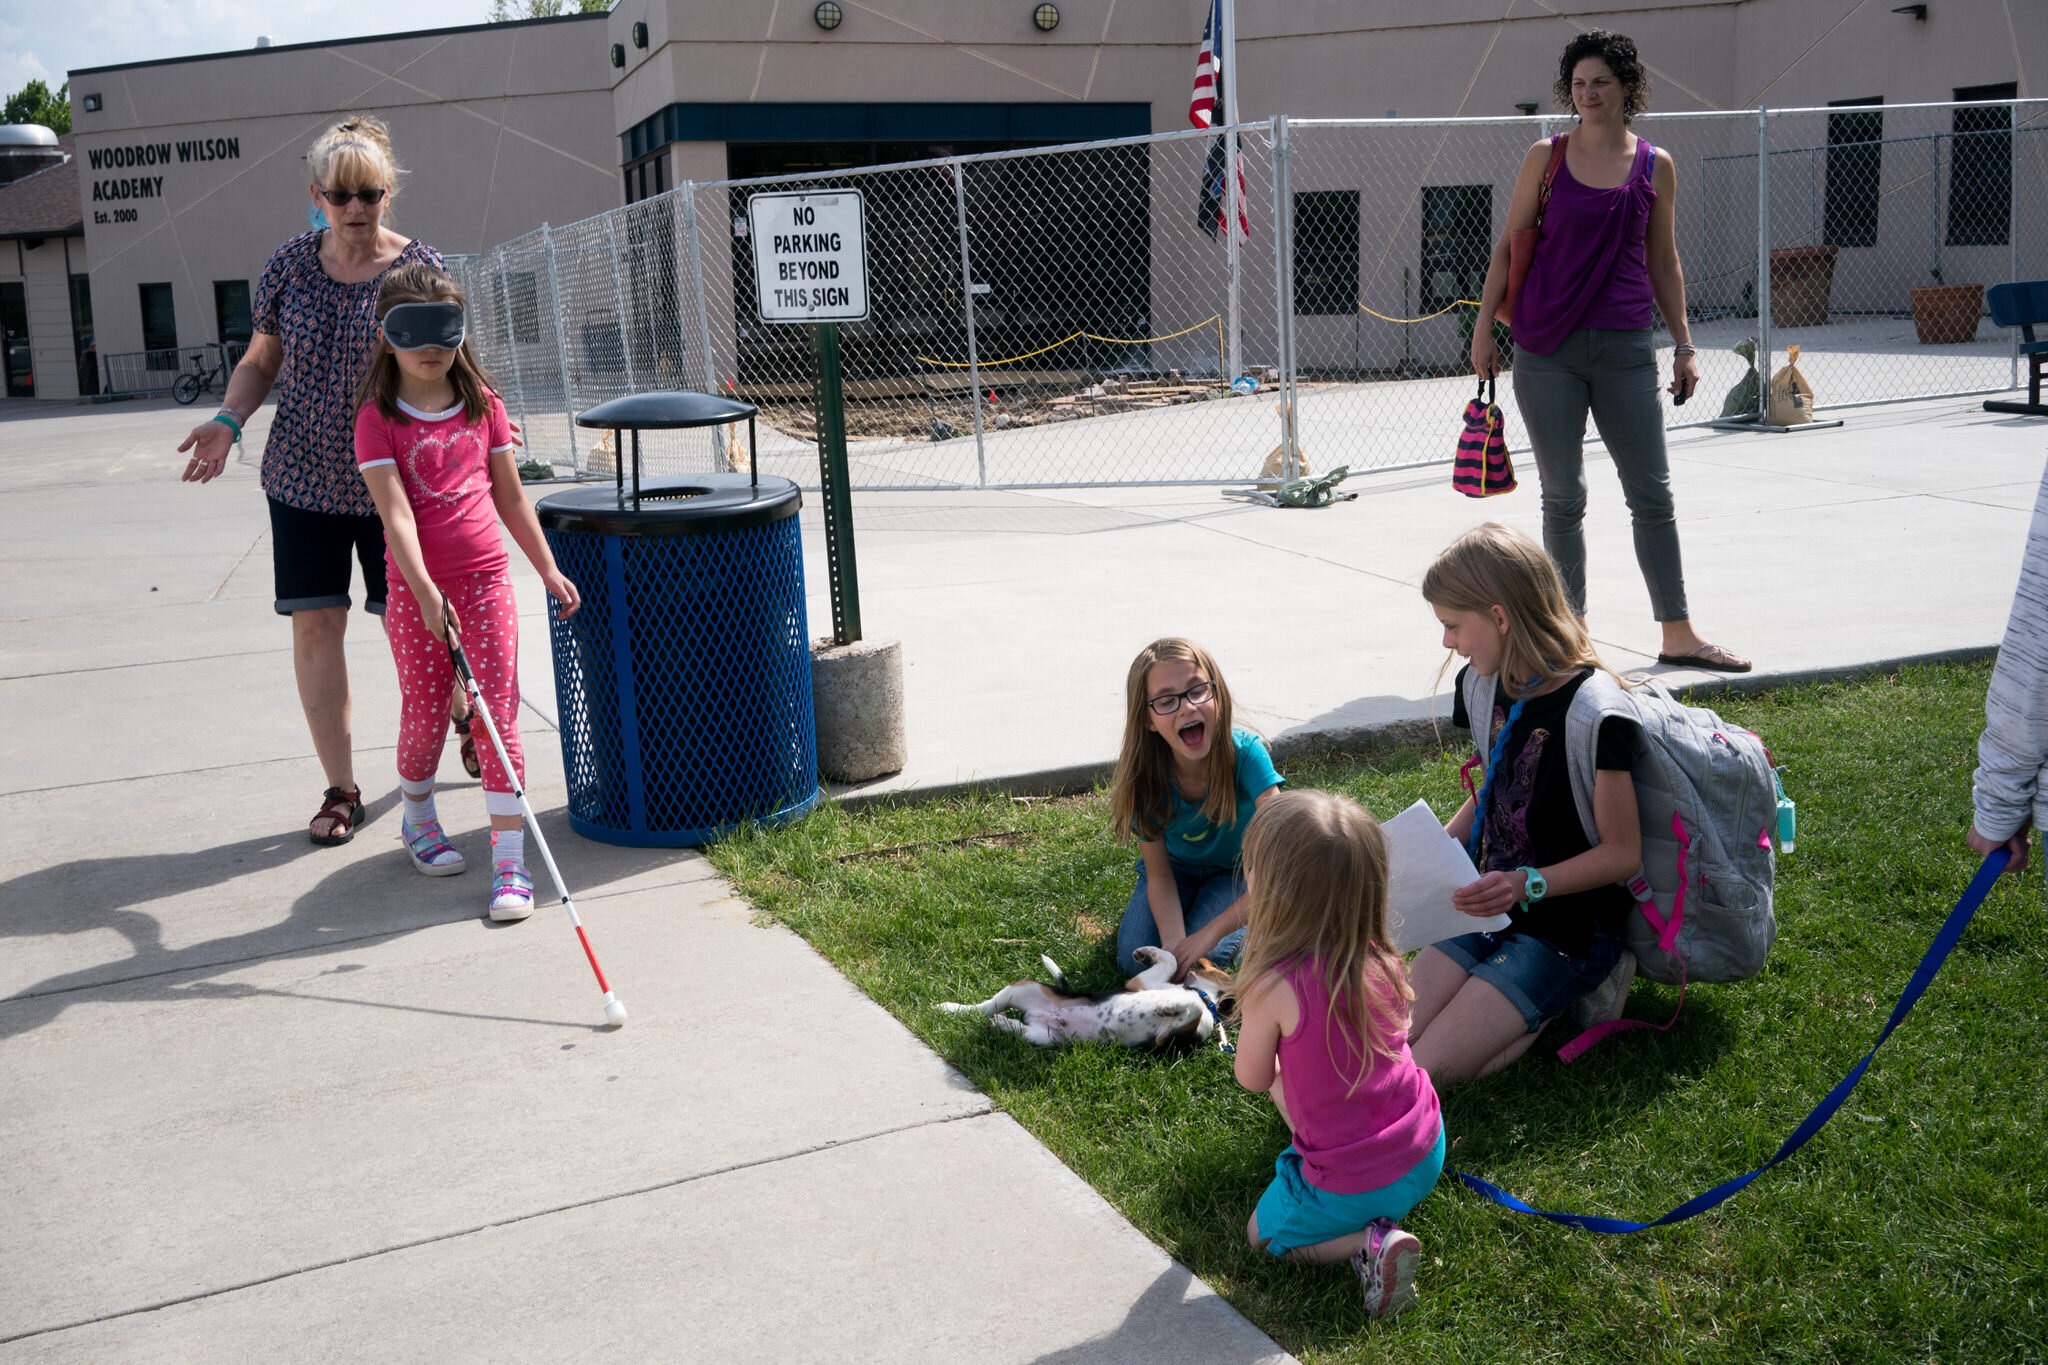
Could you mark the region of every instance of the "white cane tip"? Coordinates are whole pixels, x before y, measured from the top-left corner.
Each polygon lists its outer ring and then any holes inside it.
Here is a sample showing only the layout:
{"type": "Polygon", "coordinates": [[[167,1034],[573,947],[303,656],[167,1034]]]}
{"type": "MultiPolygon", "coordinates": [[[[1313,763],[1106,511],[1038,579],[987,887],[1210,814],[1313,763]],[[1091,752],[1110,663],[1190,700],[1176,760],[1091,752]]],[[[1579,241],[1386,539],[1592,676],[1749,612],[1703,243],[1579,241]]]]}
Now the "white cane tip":
{"type": "Polygon", "coordinates": [[[618,1027],[623,1025],[628,1017],[626,1007],[617,998],[608,998],[605,1004],[604,1012],[607,1023],[613,1027],[618,1027]]]}

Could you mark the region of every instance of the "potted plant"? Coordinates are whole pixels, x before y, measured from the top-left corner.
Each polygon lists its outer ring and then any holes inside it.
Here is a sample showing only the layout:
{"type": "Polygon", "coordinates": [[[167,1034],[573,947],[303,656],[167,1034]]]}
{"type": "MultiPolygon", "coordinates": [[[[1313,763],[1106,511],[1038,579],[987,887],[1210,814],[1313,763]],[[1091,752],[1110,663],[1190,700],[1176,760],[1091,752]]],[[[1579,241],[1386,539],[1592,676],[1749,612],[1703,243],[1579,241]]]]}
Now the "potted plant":
{"type": "Polygon", "coordinates": [[[1937,265],[1930,273],[1935,282],[1932,286],[1914,287],[1909,290],[1917,337],[1921,344],[1950,344],[1970,341],[1975,338],[1982,308],[1984,290],[1981,284],[1943,284],[1941,270],[1937,265]]]}

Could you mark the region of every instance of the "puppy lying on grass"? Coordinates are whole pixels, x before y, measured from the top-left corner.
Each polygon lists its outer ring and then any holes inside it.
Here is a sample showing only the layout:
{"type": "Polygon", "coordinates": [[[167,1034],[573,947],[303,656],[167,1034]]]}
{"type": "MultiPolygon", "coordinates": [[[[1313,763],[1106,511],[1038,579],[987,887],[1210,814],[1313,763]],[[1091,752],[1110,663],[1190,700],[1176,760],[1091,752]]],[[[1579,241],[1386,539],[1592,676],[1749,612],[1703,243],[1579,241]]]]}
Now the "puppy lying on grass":
{"type": "Polygon", "coordinates": [[[941,1003],[938,1008],[949,1013],[982,1012],[993,1026],[1015,1034],[1036,1046],[1105,1040],[1127,1047],[1157,1048],[1177,1042],[1207,1043],[1214,1036],[1229,1044],[1219,1018],[1225,1001],[1235,995],[1233,978],[1204,957],[1188,970],[1182,985],[1170,984],[1176,963],[1173,955],[1156,946],[1137,949],[1138,960],[1149,964],[1120,991],[1077,994],[1069,991],[1062,970],[1048,957],[1041,957],[1053,984],[1019,980],[979,1004],[941,1003]],[[1004,1012],[1012,1008],[1023,1013],[1021,1021],[1004,1012]]]}

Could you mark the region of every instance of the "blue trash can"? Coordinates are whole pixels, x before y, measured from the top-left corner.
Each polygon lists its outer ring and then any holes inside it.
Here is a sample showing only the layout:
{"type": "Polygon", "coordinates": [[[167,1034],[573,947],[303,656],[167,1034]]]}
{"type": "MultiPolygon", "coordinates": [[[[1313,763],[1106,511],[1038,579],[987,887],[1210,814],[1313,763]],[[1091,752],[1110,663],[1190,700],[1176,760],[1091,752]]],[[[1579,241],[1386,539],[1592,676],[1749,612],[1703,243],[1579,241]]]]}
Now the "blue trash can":
{"type": "MultiPolygon", "coordinates": [[[[585,486],[547,496],[536,505],[540,524],[560,567],[578,586],[583,606],[574,618],[549,622],[571,827],[588,838],[620,845],[674,847],[709,843],[749,821],[773,825],[799,818],[819,801],[809,645],[799,527],[800,491],[786,478],[711,474],[611,487],[585,486]]],[[[612,426],[597,409],[579,416],[579,424],[612,426]]]]}

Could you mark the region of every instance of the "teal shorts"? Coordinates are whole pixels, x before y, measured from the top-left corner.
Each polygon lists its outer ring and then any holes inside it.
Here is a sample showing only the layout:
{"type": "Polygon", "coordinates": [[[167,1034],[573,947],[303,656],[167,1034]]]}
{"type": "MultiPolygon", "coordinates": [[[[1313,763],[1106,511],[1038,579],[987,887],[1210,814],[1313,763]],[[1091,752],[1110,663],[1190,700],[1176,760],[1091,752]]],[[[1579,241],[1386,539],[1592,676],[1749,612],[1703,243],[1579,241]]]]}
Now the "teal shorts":
{"type": "Polygon", "coordinates": [[[1276,1158],[1275,1177],[1262,1195],[1255,1210],[1255,1227],[1260,1238],[1267,1239],[1267,1250],[1276,1257],[1300,1247],[1311,1246],[1362,1230],[1377,1218],[1401,1219],[1427,1195],[1437,1182],[1445,1161],[1446,1141],[1441,1127],[1432,1151],[1399,1179],[1378,1189],[1352,1194],[1329,1193],[1310,1185],[1301,1174],[1301,1156],[1291,1144],[1276,1158]]]}

